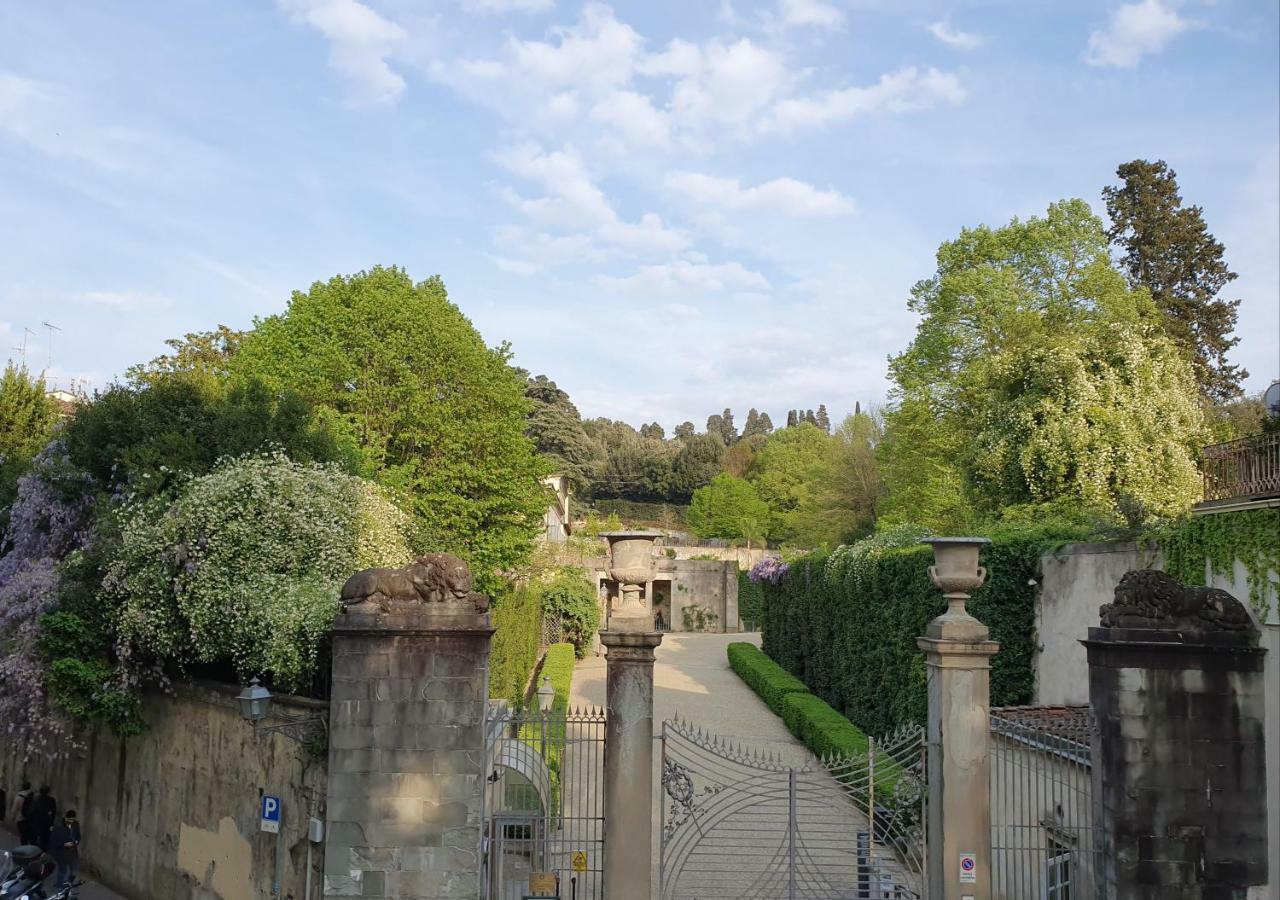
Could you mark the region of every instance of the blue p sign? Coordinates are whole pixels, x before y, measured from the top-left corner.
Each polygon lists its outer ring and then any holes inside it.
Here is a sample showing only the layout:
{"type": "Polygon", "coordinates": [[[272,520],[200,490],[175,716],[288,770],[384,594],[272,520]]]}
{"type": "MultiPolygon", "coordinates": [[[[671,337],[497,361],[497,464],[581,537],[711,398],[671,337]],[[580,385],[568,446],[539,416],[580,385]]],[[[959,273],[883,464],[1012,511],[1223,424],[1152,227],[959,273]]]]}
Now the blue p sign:
{"type": "Polygon", "coordinates": [[[261,799],[260,830],[264,832],[279,833],[282,805],[279,797],[268,795],[264,795],[261,799]]]}

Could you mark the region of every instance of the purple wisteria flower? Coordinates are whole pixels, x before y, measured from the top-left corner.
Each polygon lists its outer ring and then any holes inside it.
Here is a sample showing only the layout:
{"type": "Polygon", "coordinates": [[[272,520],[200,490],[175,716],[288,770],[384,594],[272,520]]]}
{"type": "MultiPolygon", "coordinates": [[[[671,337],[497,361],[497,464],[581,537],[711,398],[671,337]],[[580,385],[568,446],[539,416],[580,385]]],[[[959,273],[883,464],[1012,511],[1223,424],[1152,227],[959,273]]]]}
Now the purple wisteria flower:
{"type": "Polygon", "coordinates": [[[749,579],[754,582],[766,582],[773,585],[778,585],[789,569],[789,565],[779,557],[769,557],[756,564],[749,572],[749,579]]]}

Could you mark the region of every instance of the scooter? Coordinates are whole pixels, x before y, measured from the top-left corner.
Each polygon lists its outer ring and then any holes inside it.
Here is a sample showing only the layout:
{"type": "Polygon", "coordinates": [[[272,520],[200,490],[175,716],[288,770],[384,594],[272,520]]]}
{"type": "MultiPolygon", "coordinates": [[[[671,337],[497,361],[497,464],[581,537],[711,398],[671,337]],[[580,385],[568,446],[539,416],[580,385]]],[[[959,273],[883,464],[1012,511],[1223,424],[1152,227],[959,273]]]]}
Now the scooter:
{"type": "Polygon", "coordinates": [[[6,862],[11,871],[0,884],[0,900],[75,900],[77,888],[83,885],[83,881],[69,882],[51,894],[43,883],[57,868],[47,853],[32,845],[23,845],[5,853],[6,862]]]}

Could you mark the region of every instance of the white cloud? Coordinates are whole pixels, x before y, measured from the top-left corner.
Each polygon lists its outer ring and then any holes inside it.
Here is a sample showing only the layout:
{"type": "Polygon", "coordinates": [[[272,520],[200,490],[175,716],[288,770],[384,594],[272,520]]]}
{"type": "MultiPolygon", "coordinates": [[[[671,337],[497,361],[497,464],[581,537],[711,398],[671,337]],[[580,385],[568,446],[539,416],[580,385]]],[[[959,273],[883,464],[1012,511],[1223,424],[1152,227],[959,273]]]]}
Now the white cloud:
{"type": "Polygon", "coordinates": [[[576,26],[554,29],[555,42],[511,40],[509,47],[513,61],[522,79],[533,79],[543,86],[556,87],[575,87],[580,85],[619,86],[629,82],[642,49],[643,38],[628,25],[618,22],[608,7],[593,3],[584,7],[581,20],[576,26]]]}
{"type": "Polygon", "coordinates": [[[780,0],[779,13],[785,25],[796,26],[814,26],[828,28],[838,27],[844,23],[844,15],[839,9],[820,0],[780,0]]]}
{"type": "Polygon", "coordinates": [[[166,309],[173,305],[171,299],[165,296],[139,291],[125,290],[127,291],[88,291],[77,294],[74,299],[90,305],[122,312],[166,309]]]}
{"type": "Polygon", "coordinates": [[[665,52],[654,57],[646,64],[646,72],[679,76],[672,89],[670,105],[673,115],[687,128],[700,130],[719,125],[745,127],[782,92],[790,80],[784,58],[773,51],[743,38],[732,44],[713,41],[701,47],[683,42],[673,42],[665,52]]]}
{"type": "Polygon", "coordinates": [[[986,41],[982,36],[974,33],[955,30],[946,21],[937,21],[927,26],[929,32],[940,41],[956,49],[966,51],[972,50],[982,45],[986,41]]]}
{"type": "Polygon", "coordinates": [[[773,109],[771,118],[765,125],[766,130],[788,130],[801,127],[817,127],[878,111],[901,112],[929,108],[941,103],[957,104],[965,98],[966,93],[957,76],[931,68],[923,71],[912,66],[882,76],[875,85],[826,91],[807,97],[782,100],[773,109]]]}
{"type": "Polygon", "coordinates": [[[546,11],[554,7],[554,0],[462,0],[462,8],[469,12],[485,14],[523,13],[533,13],[546,11]]]}
{"type": "Polygon", "coordinates": [[[690,241],[683,233],[667,228],[660,217],[653,213],[645,213],[638,223],[634,224],[619,221],[602,226],[596,232],[603,241],[619,248],[645,254],[668,254],[675,253],[687,247],[690,241]]]}
{"type": "Polygon", "coordinates": [[[598,276],[595,283],[604,288],[629,292],[686,293],[690,291],[716,293],[735,289],[762,290],[769,288],[769,282],[759,273],[748,269],[738,262],[716,264],[694,259],[681,259],[669,263],[643,266],[633,275],[622,277],[598,276]]]}
{"type": "Polygon", "coordinates": [[[580,155],[572,148],[547,153],[534,144],[525,144],[497,154],[496,161],[511,172],[542,186],[551,196],[534,200],[517,199],[517,203],[530,217],[543,223],[571,227],[581,227],[610,223],[616,220],[616,215],[607,198],[591,177],[580,155]]]}
{"type": "Polygon", "coordinates": [[[851,201],[833,189],[823,190],[804,182],[787,177],[774,179],[753,187],[743,187],[738,180],[691,172],[677,172],[667,177],[667,187],[699,203],[720,207],[731,211],[770,210],[797,217],[822,217],[853,213],[854,207],[851,201]]]}
{"type": "Polygon", "coordinates": [[[394,49],[409,37],[406,31],[371,8],[355,0],[277,0],[278,4],[296,23],[310,25],[329,40],[329,66],[352,82],[354,100],[360,102],[381,103],[395,101],[406,87],[405,79],[386,62],[394,49]]]}
{"type": "Polygon", "coordinates": [[[650,97],[628,90],[618,90],[602,98],[591,111],[591,119],[612,126],[621,137],[631,146],[667,147],[671,140],[671,122],[668,114],[655,108],[650,97]]]}
{"type": "Polygon", "coordinates": [[[1128,68],[1136,67],[1144,55],[1160,52],[1174,38],[1193,27],[1193,23],[1166,6],[1159,0],[1143,0],[1135,3],[1123,4],[1114,11],[1106,27],[1091,33],[1085,59],[1089,65],[1128,68]]]}

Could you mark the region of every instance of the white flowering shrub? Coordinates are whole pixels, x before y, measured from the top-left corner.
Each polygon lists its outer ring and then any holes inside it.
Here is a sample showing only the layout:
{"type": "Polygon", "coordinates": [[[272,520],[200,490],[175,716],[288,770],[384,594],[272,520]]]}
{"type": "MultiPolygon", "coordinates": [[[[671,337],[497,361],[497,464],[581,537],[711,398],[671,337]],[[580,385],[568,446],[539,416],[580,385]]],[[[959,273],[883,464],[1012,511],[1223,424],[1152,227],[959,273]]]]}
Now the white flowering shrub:
{"type": "Polygon", "coordinates": [[[337,613],[340,584],[356,570],[375,565],[403,565],[411,556],[404,536],[409,520],[377,486],[327,465],[294,463],[281,453],[240,457],[222,462],[209,474],[190,480],[172,501],[147,501],[124,510],[122,551],[109,567],[103,586],[118,605],[118,655],[131,669],[155,662],[182,667],[189,662],[231,661],[242,677],[264,674],[284,689],[302,684],[312,671],[319,641],[337,613]]]}

